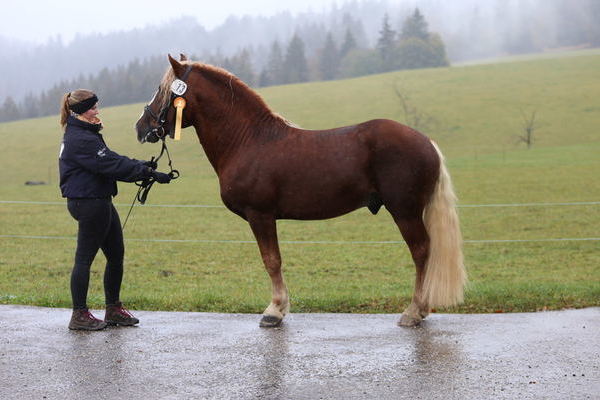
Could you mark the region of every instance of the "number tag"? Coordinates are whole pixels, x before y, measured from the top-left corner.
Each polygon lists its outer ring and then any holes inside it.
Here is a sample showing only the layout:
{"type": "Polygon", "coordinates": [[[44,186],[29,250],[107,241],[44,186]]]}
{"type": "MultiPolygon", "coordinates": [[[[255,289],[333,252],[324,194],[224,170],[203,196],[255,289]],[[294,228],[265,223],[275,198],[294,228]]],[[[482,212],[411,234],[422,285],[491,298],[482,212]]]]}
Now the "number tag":
{"type": "Polygon", "coordinates": [[[179,79],[175,79],[171,85],[171,91],[175,94],[179,96],[183,95],[186,92],[187,88],[187,84],[179,79]]]}

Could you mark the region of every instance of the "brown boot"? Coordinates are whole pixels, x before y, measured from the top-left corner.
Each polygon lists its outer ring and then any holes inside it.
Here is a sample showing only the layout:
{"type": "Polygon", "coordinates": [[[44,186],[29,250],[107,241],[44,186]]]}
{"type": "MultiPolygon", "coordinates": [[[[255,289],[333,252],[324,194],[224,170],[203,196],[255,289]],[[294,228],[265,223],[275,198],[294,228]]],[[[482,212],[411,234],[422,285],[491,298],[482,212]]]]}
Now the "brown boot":
{"type": "Polygon", "coordinates": [[[100,330],[104,329],[107,325],[105,322],[96,318],[90,313],[88,309],[74,309],[68,328],[72,330],[87,330],[91,331],[100,330]]]}
{"type": "Polygon", "coordinates": [[[139,320],[133,316],[130,312],[123,307],[121,302],[117,302],[117,303],[106,306],[105,321],[108,325],[113,325],[132,326],[139,323],[139,320]]]}

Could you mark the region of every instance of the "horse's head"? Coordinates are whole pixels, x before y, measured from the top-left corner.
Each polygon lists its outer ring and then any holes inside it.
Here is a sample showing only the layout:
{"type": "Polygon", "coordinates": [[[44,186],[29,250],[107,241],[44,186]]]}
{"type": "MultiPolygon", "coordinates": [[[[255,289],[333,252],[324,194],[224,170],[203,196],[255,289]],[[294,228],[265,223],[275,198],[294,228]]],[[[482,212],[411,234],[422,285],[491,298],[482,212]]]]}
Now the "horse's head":
{"type": "MultiPolygon", "coordinates": [[[[191,64],[180,63],[169,55],[168,57],[171,67],[165,74],[160,84],[158,89],[150,101],[144,108],[142,114],[135,125],[138,141],[142,143],[147,142],[154,143],[168,135],[173,137],[174,133],[175,113],[175,108],[173,104],[173,99],[178,95],[185,98],[188,103],[190,98],[187,90],[183,90],[184,94],[180,92],[181,88],[172,88],[173,82],[177,80],[185,81],[191,69],[191,64]]],[[[186,120],[184,110],[182,127],[186,127],[191,124],[186,120]]],[[[187,59],[182,53],[179,61],[187,61],[187,59]]]]}

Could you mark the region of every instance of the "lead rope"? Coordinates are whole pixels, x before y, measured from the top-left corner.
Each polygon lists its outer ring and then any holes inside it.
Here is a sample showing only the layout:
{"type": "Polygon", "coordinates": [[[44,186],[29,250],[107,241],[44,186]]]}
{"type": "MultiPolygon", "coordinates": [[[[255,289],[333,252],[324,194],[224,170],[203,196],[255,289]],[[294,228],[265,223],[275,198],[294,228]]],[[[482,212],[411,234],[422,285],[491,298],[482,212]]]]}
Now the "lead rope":
{"type": "MultiPolygon", "coordinates": [[[[156,181],[152,176],[142,180],[134,182],[139,188],[133,200],[125,220],[122,226],[122,230],[124,231],[135,204],[136,200],[140,202],[140,204],[144,205],[150,190],[156,181]]],[[[172,168],[172,160],[165,140],[165,136],[161,137],[162,143],[162,147],[160,153],[157,158],[153,156],[150,161],[158,163],[158,162],[165,152],[168,159],[168,164],[170,171],[168,174],[172,180],[177,179],[180,175],[179,171],[172,168]]]]}

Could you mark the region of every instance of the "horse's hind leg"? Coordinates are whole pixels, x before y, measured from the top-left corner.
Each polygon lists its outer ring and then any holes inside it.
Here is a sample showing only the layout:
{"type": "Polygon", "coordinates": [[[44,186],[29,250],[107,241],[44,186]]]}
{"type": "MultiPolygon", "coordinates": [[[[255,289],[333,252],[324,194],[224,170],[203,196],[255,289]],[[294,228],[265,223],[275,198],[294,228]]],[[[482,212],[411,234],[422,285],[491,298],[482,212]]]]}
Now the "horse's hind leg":
{"type": "Polygon", "coordinates": [[[415,288],[411,304],[403,313],[398,325],[403,326],[414,326],[419,324],[429,313],[429,308],[427,303],[423,296],[423,283],[425,275],[425,267],[429,251],[429,238],[421,216],[407,219],[394,218],[411,253],[416,269],[415,288]]]}
{"type": "Polygon", "coordinates": [[[284,317],[289,311],[289,301],[287,288],[285,284],[281,270],[281,259],[277,236],[276,225],[276,220],[272,215],[248,212],[246,216],[257,241],[262,258],[266,269],[272,281],[272,300],[270,304],[264,312],[260,325],[262,327],[275,327],[281,324],[284,317]]]}

